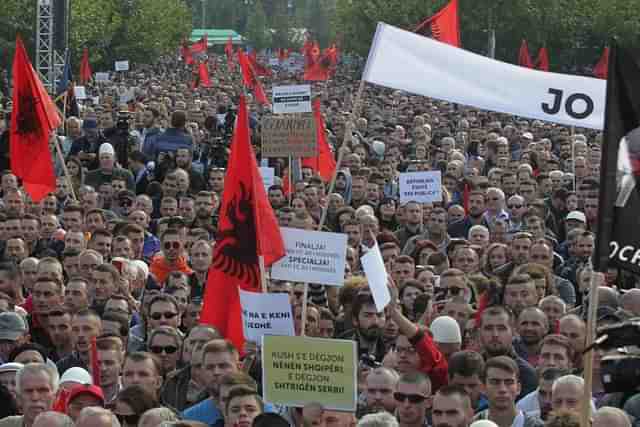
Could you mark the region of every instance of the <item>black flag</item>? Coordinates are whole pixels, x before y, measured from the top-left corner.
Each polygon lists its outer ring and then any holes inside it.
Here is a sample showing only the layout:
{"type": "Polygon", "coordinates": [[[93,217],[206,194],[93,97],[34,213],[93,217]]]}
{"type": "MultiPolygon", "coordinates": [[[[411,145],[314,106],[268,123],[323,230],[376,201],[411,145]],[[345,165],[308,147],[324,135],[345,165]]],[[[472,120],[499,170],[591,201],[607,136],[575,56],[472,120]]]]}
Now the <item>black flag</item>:
{"type": "Polygon", "coordinates": [[[608,264],[640,274],[640,50],[624,48],[613,43],[610,55],[606,100],[604,140],[601,168],[601,186],[599,206],[598,232],[595,251],[594,264],[598,271],[605,272],[608,264]]]}

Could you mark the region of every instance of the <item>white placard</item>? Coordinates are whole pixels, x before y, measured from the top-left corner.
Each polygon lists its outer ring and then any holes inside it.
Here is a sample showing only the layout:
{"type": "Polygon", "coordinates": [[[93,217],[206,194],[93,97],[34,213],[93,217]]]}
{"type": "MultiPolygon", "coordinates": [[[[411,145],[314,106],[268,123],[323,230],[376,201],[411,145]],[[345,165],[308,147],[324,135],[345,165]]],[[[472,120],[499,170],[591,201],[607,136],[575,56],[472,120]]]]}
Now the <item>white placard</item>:
{"type": "Polygon", "coordinates": [[[95,75],[95,81],[98,82],[109,82],[110,80],[110,76],[108,72],[96,72],[95,75]]]}
{"type": "Polygon", "coordinates": [[[273,67],[276,66],[280,65],[278,64],[280,63],[278,58],[269,58],[269,65],[273,67]]]}
{"type": "Polygon", "coordinates": [[[281,233],[286,247],[286,256],[271,266],[271,278],[278,280],[286,280],[337,286],[342,286],[344,282],[344,275],[347,240],[347,234],[310,231],[300,229],[281,227],[281,233]]]}
{"type": "Polygon", "coordinates": [[[291,305],[289,295],[280,293],[279,294],[259,293],[248,292],[240,289],[239,293],[242,310],[242,314],[245,339],[252,342],[260,343],[263,335],[274,335],[295,336],[294,324],[291,305]]]}
{"type": "Polygon", "coordinates": [[[371,291],[378,312],[382,312],[392,299],[387,284],[387,273],[381,253],[377,244],[373,248],[369,249],[366,254],[361,257],[361,263],[371,291]]]}
{"type": "Polygon", "coordinates": [[[115,64],[115,71],[128,71],[129,69],[129,62],[128,60],[125,60],[121,61],[116,61],[115,64]]]}
{"type": "Polygon", "coordinates": [[[312,111],[311,106],[311,85],[291,85],[289,86],[273,86],[273,111],[276,114],[291,113],[308,113],[312,111]]]}
{"type": "Polygon", "coordinates": [[[260,172],[263,182],[265,188],[265,192],[268,192],[269,186],[270,188],[273,184],[274,186],[275,176],[275,172],[274,168],[270,167],[262,166],[259,168],[260,172]]]}
{"type": "Polygon", "coordinates": [[[373,41],[363,75],[364,81],[425,96],[494,111],[571,126],[603,129],[606,92],[606,81],[601,79],[540,71],[499,61],[379,22],[373,41]]]}
{"type": "Polygon", "coordinates": [[[442,199],[441,171],[423,171],[421,172],[400,173],[400,203],[403,204],[412,201],[423,203],[440,202],[442,199]]]}
{"type": "Polygon", "coordinates": [[[74,89],[74,94],[76,98],[76,99],[81,100],[87,99],[86,91],[84,86],[75,86],[74,89]]]}
{"type": "Polygon", "coordinates": [[[119,86],[117,90],[119,98],[119,102],[122,103],[127,103],[135,98],[135,89],[134,87],[130,87],[128,88],[123,86],[119,86]]]}

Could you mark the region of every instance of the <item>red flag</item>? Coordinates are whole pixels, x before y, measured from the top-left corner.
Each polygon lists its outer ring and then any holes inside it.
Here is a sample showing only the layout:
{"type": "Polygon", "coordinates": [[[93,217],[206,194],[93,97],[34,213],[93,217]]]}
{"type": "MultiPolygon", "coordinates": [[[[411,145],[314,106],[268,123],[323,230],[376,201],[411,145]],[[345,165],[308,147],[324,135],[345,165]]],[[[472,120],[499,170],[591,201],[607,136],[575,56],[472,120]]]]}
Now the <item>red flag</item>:
{"type": "Polygon", "coordinates": [[[608,78],[609,58],[609,48],[605,47],[602,55],[598,62],[595,66],[593,70],[593,75],[598,78],[606,80],[608,78]]]}
{"type": "Polygon", "coordinates": [[[49,96],[28,59],[21,39],[18,35],[16,42],[16,50],[14,58],[12,73],[13,79],[13,112],[11,118],[10,141],[10,150],[11,168],[14,174],[22,179],[25,188],[34,202],[38,202],[50,193],[55,191],[56,181],[51,153],[49,149],[49,138],[52,131],[61,125],[61,119],[52,100],[49,96]]]}
{"type": "Polygon", "coordinates": [[[194,63],[192,53],[190,48],[187,44],[186,40],[184,40],[181,49],[181,53],[185,64],[190,65],[194,63]]]}
{"type": "Polygon", "coordinates": [[[227,63],[229,71],[232,72],[234,71],[233,53],[233,45],[232,38],[230,35],[224,49],[224,50],[227,57],[227,63]]]}
{"type": "Polygon", "coordinates": [[[336,167],[336,162],[330,148],[326,138],[326,131],[320,107],[320,99],[316,98],[313,102],[313,107],[318,145],[318,153],[316,157],[303,158],[301,164],[305,166],[313,168],[327,183],[331,180],[336,167]]]}
{"type": "Polygon", "coordinates": [[[256,99],[260,104],[265,105],[270,104],[260,82],[257,77],[249,59],[242,49],[238,49],[238,62],[239,62],[243,78],[243,82],[246,88],[253,90],[256,99]]]}
{"type": "Polygon", "coordinates": [[[457,47],[461,47],[460,38],[458,4],[458,0],[451,0],[448,4],[435,14],[424,21],[417,26],[414,32],[421,33],[429,26],[431,30],[432,37],[437,40],[457,47]]]}
{"type": "Polygon", "coordinates": [[[548,52],[546,48],[547,47],[543,47],[539,49],[538,56],[536,62],[536,68],[542,71],[549,71],[549,59],[548,52]]]}
{"type": "Polygon", "coordinates": [[[211,87],[211,82],[209,77],[209,73],[208,66],[206,62],[200,62],[198,72],[199,79],[198,79],[200,87],[204,87],[206,88],[211,87]]]}
{"type": "Polygon", "coordinates": [[[255,49],[248,55],[248,59],[253,69],[254,73],[258,76],[265,76],[270,77],[273,75],[270,69],[264,65],[258,62],[257,57],[257,52],[255,49]]]}
{"type": "Polygon", "coordinates": [[[67,407],[67,401],[70,395],[70,389],[66,389],[61,387],[58,390],[56,397],[52,406],[52,411],[61,413],[66,415],[67,407]]]}
{"type": "Polygon", "coordinates": [[[83,55],[80,68],[80,83],[83,84],[87,83],[91,78],[93,73],[89,61],[89,53],[87,48],[84,48],[83,55]]]}
{"type": "Polygon", "coordinates": [[[320,59],[308,65],[309,66],[305,65],[304,76],[304,80],[311,81],[325,81],[329,79],[331,73],[332,63],[332,55],[325,52],[320,59]]]}
{"type": "Polygon", "coordinates": [[[90,358],[91,372],[93,383],[93,385],[100,387],[101,383],[100,378],[99,357],[98,354],[96,341],[96,337],[92,337],[90,344],[90,355],[89,353],[90,358]]]}
{"type": "Polygon", "coordinates": [[[191,52],[194,53],[206,53],[208,48],[208,37],[206,33],[199,41],[191,45],[191,52]]]}
{"type": "Polygon", "coordinates": [[[534,68],[533,65],[529,52],[528,46],[526,40],[523,39],[520,49],[519,54],[519,65],[525,67],[530,68],[534,68]]]}
{"type": "Polygon", "coordinates": [[[243,327],[238,289],[261,292],[261,283],[258,257],[263,256],[265,267],[270,266],[285,255],[285,249],[276,218],[268,200],[250,141],[248,115],[245,97],[240,98],[220,210],[217,241],[214,248],[212,265],[209,270],[200,322],[214,326],[242,352],[244,345],[243,327]]]}

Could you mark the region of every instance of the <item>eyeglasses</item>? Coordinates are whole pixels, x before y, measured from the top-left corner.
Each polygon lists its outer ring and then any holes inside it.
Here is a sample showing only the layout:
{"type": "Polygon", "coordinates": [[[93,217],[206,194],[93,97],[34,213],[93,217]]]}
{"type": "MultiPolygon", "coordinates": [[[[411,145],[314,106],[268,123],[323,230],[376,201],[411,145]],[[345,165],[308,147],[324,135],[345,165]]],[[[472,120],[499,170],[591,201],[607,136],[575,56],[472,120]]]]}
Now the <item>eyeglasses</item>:
{"type": "Polygon", "coordinates": [[[117,418],[120,422],[121,424],[132,425],[137,425],[139,420],[140,416],[136,414],[131,414],[127,415],[121,414],[115,414],[117,418]]]}
{"type": "Polygon", "coordinates": [[[159,320],[164,317],[166,319],[172,319],[178,315],[178,313],[172,312],[165,312],[163,313],[158,312],[150,314],[150,318],[154,320],[159,320]]]}
{"type": "Polygon", "coordinates": [[[173,354],[177,352],[178,348],[175,346],[152,346],[148,348],[150,349],[150,351],[155,354],[160,354],[164,352],[166,354],[173,354]]]}
{"type": "Polygon", "coordinates": [[[172,241],[174,242],[165,242],[164,245],[163,244],[165,250],[174,249],[179,249],[181,245],[181,243],[177,241],[172,241]]]}
{"type": "Polygon", "coordinates": [[[427,396],[425,396],[418,394],[408,394],[397,392],[396,391],[393,395],[394,399],[399,402],[403,402],[408,400],[410,404],[418,404],[424,402],[427,398],[427,396]]]}

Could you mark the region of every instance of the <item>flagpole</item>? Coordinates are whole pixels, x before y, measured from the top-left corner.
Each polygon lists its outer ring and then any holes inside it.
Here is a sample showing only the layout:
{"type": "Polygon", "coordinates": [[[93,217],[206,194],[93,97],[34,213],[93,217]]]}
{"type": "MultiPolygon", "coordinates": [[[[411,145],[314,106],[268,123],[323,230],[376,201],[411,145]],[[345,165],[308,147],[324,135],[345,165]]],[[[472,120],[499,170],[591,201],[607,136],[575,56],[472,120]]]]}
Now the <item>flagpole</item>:
{"type": "Polygon", "coordinates": [[[583,355],[583,363],[584,393],[582,402],[581,419],[581,427],[591,427],[591,409],[592,395],[593,373],[593,343],[595,338],[596,328],[596,320],[598,304],[598,286],[603,283],[603,274],[598,272],[592,271],[590,280],[589,303],[589,307],[586,330],[585,348],[588,349],[583,355]]]}
{"type": "Polygon", "coordinates": [[[70,175],[61,149],[56,135],[54,135],[54,141],[57,155],[59,160],[60,160],[65,178],[70,189],[71,194],[74,201],[78,200],[75,193],[70,175]]]}
{"type": "Polygon", "coordinates": [[[306,336],[306,315],[308,303],[308,283],[304,283],[303,303],[302,307],[301,318],[301,336],[306,336]]]}
{"type": "Polygon", "coordinates": [[[287,173],[288,173],[289,187],[289,206],[291,206],[295,186],[293,180],[293,159],[291,155],[289,155],[289,165],[287,173]]]}
{"type": "MultiPolygon", "coordinates": [[[[360,106],[365,85],[365,81],[361,80],[352,109],[352,117],[345,124],[345,132],[342,145],[338,149],[338,156],[335,169],[333,173],[327,193],[329,197],[333,192],[338,173],[344,156],[344,151],[342,148],[346,145],[348,138],[352,138],[352,131],[351,126],[355,126],[355,122],[359,115],[360,106]]],[[[317,230],[322,230],[323,227],[326,221],[328,210],[328,205],[323,208],[321,219],[317,230]]]]}
{"type": "Polygon", "coordinates": [[[263,294],[268,292],[267,285],[266,270],[264,261],[264,257],[263,255],[259,255],[258,260],[259,258],[259,265],[261,277],[261,286],[263,294]]]}

